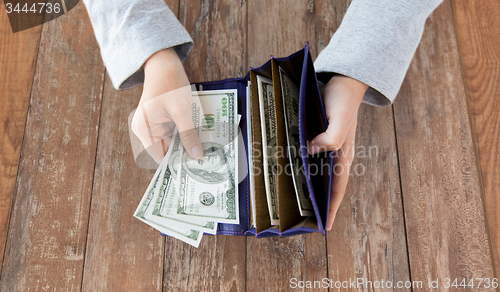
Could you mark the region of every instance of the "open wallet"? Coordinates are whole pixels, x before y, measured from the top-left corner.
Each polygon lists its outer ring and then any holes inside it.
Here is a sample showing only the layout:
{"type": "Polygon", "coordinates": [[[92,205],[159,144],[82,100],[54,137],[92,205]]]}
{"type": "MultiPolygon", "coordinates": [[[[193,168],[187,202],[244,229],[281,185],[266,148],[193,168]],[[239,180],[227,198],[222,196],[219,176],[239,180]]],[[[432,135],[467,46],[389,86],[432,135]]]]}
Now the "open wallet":
{"type": "Polygon", "coordinates": [[[283,237],[320,231],[324,234],[329,208],[333,161],[332,151],[313,155],[308,154],[307,149],[308,142],[321,133],[325,131],[328,125],[320,90],[308,44],[304,48],[288,57],[272,58],[259,68],[251,68],[245,77],[208,82],[194,83],[198,91],[237,89],[237,109],[241,119],[239,123],[240,134],[243,137],[245,156],[241,146],[239,157],[247,157],[248,175],[238,184],[239,224],[218,223],[216,234],[268,237],[279,235],[283,237]]]}

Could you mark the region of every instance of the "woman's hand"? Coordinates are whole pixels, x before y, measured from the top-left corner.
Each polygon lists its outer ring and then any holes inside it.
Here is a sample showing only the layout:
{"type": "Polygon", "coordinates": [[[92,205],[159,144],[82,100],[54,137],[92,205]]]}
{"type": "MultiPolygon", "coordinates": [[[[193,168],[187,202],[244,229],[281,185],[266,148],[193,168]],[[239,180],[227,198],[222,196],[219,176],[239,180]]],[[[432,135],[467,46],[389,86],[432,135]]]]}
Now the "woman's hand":
{"type": "Polygon", "coordinates": [[[327,84],[322,93],[329,125],[327,130],[313,139],[309,145],[308,152],[312,154],[330,150],[337,150],[338,152],[334,160],[334,164],[329,214],[326,229],[331,230],[337,211],[344,196],[349,176],[349,172],[355,152],[354,145],[358,110],[365,92],[369,86],[359,81],[343,75],[335,75],[327,84]]]}
{"type": "Polygon", "coordinates": [[[191,108],[192,102],[192,94],[190,84],[178,55],[172,47],[158,52],[151,56],[144,64],[145,79],[142,96],[131,123],[132,130],[141,141],[144,147],[157,163],[161,162],[167,151],[175,126],[177,127],[183,146],[192,158],[197,159],[203,157],[203,149],[193,125],[191,108]]]}

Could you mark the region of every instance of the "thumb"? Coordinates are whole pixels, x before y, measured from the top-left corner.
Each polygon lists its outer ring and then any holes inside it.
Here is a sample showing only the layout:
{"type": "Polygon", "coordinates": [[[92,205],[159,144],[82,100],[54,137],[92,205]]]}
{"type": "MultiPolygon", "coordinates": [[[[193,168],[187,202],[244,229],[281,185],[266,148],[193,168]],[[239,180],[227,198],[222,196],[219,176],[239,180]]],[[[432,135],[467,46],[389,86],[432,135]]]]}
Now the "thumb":
{"type": "Polygon", "coordinates": [[[355,119],[356,114],[354,112],[354,119],[350,111],[340,111],[336,111],[329,120],[329,124],[327,130],[317,136],[312,140],[308,146],[309,153],[313,154],[331,150],[335,151],[341,148],[347,136],[348,132],[352,125],[355,119]]]}
{"type": "Polygon", "coordinates": [[[182,143],[189,156],[195,159],[200,159],[205,154],[198,136],[198,134],[194,128],[192,120],[191,106],[185,108],[182,110],[174,110],[171,114],[172,119],[176,126],[178,130],[180,137],[182,143]]]}
{"type": "Polygon", "coordinates": [[[312,140],[308,148],[309,153],[313,154],[325,151],[340,149],[344,143],[351,127],[356,120],[360,103],[367,88],[366,84],[348,77],[333,77],[328,83],[324,89],[322,94],[324,98],[329,125],[325,132],[320,134],[312,140]]]}
{"type": "Polygon", "coordinates": [[[185,149],[191,158],[195,159],[199,159],[203,157],[204,153],[201,143],[199,139],[198,134],[193,127],[189,128],[185,130],[181,130],[181,126],[180,128],[178,123],[179,134],[181,139],[181,141],[185,149]]]}

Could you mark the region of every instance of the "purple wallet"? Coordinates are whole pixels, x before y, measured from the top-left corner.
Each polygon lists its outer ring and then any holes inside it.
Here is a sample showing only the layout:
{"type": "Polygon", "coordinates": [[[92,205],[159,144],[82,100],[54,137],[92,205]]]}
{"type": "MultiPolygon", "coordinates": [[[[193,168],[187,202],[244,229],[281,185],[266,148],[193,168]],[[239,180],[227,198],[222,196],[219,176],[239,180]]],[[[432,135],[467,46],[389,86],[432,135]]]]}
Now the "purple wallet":
{"type": "MultiPolygon", "coordinates": [[[[281,67],[299,88],[299,126],[300,154],[307,183],[307,191],[314,210],[314,216],[302,217],[300,214],[291,175],[283,172],[276,178],[280,224],[275,226],[271,225],[265,194],[263,173],[254,177],[255,200],[256,204],[256,216],[251,216],[249,175],[239,183],[238,189],[239,201],[239,224],[218,224],[217,234],[266,237],[279,235],[283,237],[320,231],[324,235],[329,208],[333,161],[333,152],[328,152],[317,155],[308,155],[306,145],[317,135],[325,131],[328,124],[322,99],[308,44],[304,48],[288,57],[278,58],[273,57],[259,68],[251,68],[246,76],[242,78],[235,78],[209,82],[198,83],[194,85],[204,90],[237,89],[238,93],[238,114],[242,115],[239,126],[245,145],[245,151],[248,158],[248,151],[262,151],[262,149],[248,149],[248,136],[253,137],[253,144],[258,146],[258,141],[261,134],[259,127],[253,127],[258,133],[247,133],[247,121],[252,121],[252,125],[260,125],[260,118],[257,110],[259,105],[256,81],[256,75],[261,75],[273,79],[276,114],[276,120],[283,116],[283,106],[277,68],[281,67]],[[250,116],[247,116],[247,101],[250,97],[250,116]],[[249,80],[251,85],[250,96],[247,96],[247,87],[249,80]],[[257,218],[254,223],[252,218],[257,218]]],[[[277,140],[276,144],[286,146],[286,140],[284,134],[284,127],[277,122],[277,140]]],[[[262,165],[262,155],[247,164],[250,172],[262,165]]],[[[284,165],[288,163],[288,158],[278,158],[276,163],[284,165]]]]}

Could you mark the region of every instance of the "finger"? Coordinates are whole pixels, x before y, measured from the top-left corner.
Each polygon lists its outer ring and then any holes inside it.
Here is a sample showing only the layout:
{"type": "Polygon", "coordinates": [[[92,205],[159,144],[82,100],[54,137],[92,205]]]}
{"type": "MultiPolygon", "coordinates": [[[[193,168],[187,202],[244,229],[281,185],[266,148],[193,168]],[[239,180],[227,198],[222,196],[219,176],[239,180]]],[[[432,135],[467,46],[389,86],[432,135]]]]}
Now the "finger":
{"type": "Polygon", "coordinates": [[[160,138],[163,139],[167,139],[170,141],[175,131],[175,124],[172,122],[167,122],[169,123],[164,123],[162,129],[163,135],[160,135],[160,138]]]}
{"type": "Polygon", "coordinates": [[[141,119],[143,130],[142,128],[143,133],[141,133],[144,137],[146,141],[145,146],[149,146],[147,142],[151,141],[150,144],[155,143],[163,138],[167,136],[171,136],[171,130],[175,127],[174,123],[168,113],[163,106],[168,103],[168,94],[163,94],[145,102],[140,104],[138,108],[141,110],[141,119]]]}
{"type": "Polygon", "coordinates": [[[157,164],[160,164],[161,162],[164,158],[167,152],[172,138],[170,137],[166,137],[166,138],[159,141],[151,145],[150,147],[146,148],[147,153],[152,157],[157,164]]]}
{"type": "Polygon", "coordinates": [[[169,121],[171,122],[167,122],[156,124],[149,123],[149,134],[153,136],[155,142],[159,140],[163,139],[167,137],[172,137],[173,133],[174,128],[175,130],[175,125],[173,121],[169,121]]]}
{"type": "Polygon", "coordinates": [[[168,146],[164,145],[166,144],[164,140],[160,140],[146,148],[146,150],[148,153],[154,160],[157,164],[160,164],[164,157],[166,153],[166,149],[168,149],[168,146]]]}
{"type": "Polygon", "coordinates": [[[337,157],[334,164],[332,184],[330,199],[330,205],[328,219],[326,229],[331,230],[337,211],[344,196],[346,187],[349,179],[349,172],[354,156],[354,142],[357,122],[355,120],[348,132],[344,145],[338,150],[337,157]]]}
{"type": "MultiPolygon", "coordinates": [[[[165,155],[169,145],[171,138],[166,135],[162,137],[157,137],[152,134],[152,129],[151,129],[147,114],[143,106],[139,104],[139,106],[135,112],[131,122],[131,129],[133,133],[140,141],[142,145],[142,151],[146,150],[147,153],[153,158],[155,162],[159,164],[165,155]]],[[[139,154],[135,159],[144,159],[139,154]]],[[[135,161],[140,164],[143,162],[135,161]]]]}
{"type": "MultiPolygon", "coordinates": [[[[143,149],[146,149],[148,153],[155,153],[160,151],[152,150],[159,146],[152,146],[161,140],[153,135],[150,126],[149,128],[149,123],[143,107],[139,106],[136,111],[132,119],[131,125],[131,129],[133,133],[140,141],[142,145],[143,149]]],[[[157,156],[155,160],[159,157],[157,156]]]]}

